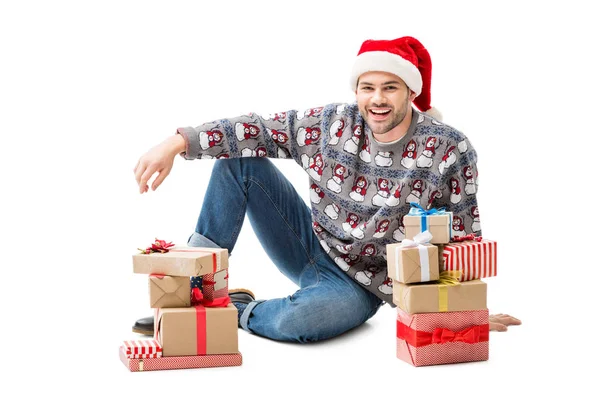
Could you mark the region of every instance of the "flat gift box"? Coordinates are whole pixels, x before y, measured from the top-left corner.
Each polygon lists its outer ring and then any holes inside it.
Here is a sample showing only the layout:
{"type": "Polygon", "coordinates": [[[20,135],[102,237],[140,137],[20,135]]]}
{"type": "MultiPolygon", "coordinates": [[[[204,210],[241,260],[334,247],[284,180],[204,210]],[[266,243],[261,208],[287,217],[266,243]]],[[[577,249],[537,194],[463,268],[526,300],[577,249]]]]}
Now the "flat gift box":
{"type": "Polygon", "coordinates": [[[133,254],[133,272],[145,274],[159,274],[173,276],[198,276],[217,272],[228,268],[228,250],[224,249],[193,247],[172,247],[167,253],[133,254]]]}
{"type": "Polygon", "coordinates": [[[398,358],[414,366],[423,366],[489,360],[489,314],[488,309],[457,312],[410,314],[397,308],[397,345],[396,352],[398,358]]]}
{"type": "Polygon", "coordinates": [[[394,280],[402,283],[425,282],[439,279],[439,265],[438,248],[434,245],[423,245],[427,256],[427,261],[428,265],[426,269],[422,268],[420,248],[416,247],[403,247],[401,243],[395,243],[386,245],[388,277],[394,280]]]}
{"type": "Polygon", "coordinates": [[[492,277],[497,275],[497,241],[483,239],[480,241],[467,241],[445,244],[442,249],[443,263],[441,264],[442,270],[451,271],[461,271],[462,273],[460,280],[463,281],[492,277]]]}
{"type": "Polygon", "coordinates": [[[238,366],[242,365],[242,357],[241,353],[229,354],[220,354],[170,357],[165,357],[146,359],[134,359],[128,358],[123,347],[120,347],[120,359],[131,372],[161,370],[184,369],[219,367],[238,366]]]}
{"type": "Polygon", "coordinates": [[[476,310],[487,308],[487,284],[479,280],[474,280],[454,285],[431,283],[421,283],[405,284],[398,282],[393,282],[393,303],[406,312],[413,314],[418,313],[429,313],[463,311],[476,310]]]}
{"type": "Polygon", "coordinates": [[[122,347],[125,352],[126,358],[157,358],[162,356],[162,348],[156,340],[152,339],[148,339],[146,340],[130,340],[124,341],[122,347]]]}
{"type": "Polygon", "coordinates": [[[189,307],[191,303],[191,297],[190,278],[186,277],[159,275],[151,274],[148,279],[149,285],[150,308],[164,308],[189,307]]]}
{"type": "Polygon", "coordinates": [[[201,305],[187,308],[167,308],[155,309],[155,319],[154,324],[155,338],[163,348],[163,357],[214,354],[233,354],[238,353],[238,335],[237,308],[230,303],[225,307],[205,307],[201,305]]]}
{"type": "Polygon", "coordinates": [[[418,215],[405,215],[403,218],[403,222],[405,229],[405,237],[411,238],[424,231],[429,230],[433,237],[429,242],[433,244],[440,244],[449,243],[452,237],[451,232],[451,226],[453,215],[451,212],[445,212],[440,215],[428,215],[424,216],[418,215]]]}

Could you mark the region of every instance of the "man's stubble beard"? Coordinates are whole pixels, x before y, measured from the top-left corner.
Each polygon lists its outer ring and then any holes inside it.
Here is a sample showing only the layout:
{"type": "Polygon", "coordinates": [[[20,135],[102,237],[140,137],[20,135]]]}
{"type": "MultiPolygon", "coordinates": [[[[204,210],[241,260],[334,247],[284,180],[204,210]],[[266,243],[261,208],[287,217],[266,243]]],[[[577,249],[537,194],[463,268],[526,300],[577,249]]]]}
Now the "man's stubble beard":
{"type": "MultiPolygon", "coordinates": [[[[371,126],[367,123],[371,131],[374,135],[381,135],[385,134],[390,131],[403,122],[408,112],[408,100],[411,92],[407,92],[407,95],[401,107],[401,111],[397,112],[392,116],[392,120],[384,127],[379,130],[376,130],[371,126]]],[[[369,115],[368,106],[363,111],[363,119],[368,122],[368,118],[364,117],[369,115]]]]}

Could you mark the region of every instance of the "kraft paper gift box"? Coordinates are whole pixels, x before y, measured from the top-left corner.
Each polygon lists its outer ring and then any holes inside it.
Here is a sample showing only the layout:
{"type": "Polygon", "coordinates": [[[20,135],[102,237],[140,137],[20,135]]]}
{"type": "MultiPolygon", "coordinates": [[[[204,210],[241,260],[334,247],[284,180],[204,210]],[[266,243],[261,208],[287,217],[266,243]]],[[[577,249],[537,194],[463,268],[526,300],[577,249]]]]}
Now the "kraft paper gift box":
{"type": "Polygon", "coordinates": [[[424,282],[437,280],[439,277],[439,266],[438,249],[435,245],[427,244],[432,236],[428,231],[416,235],[413,240],[405,239],[400,243],[388,244],[386,247],[388,276],[394,280],[403,283],[424,282]]]}
{"type": "Polygon", "coordinates": [[[423,366],[489,360],[489,313],[487,309],[469,311],[419,314],[409,314],[397,308],[397,358],[415,366],[423,366]]]}
{"type": "Polygon", "coordinates": [[[133,372],[143,371],[162,370],[202,368],[236,366],[242,365],[242,353],[187,356],[165,357],[146,359],[135,359],[127,358],[124,347],[120,347],[119,351],[121,360],[128,369],[133,372]]]}
{"type": "Polygon", "coordinates": [[[411,207],[408,214],[403,217],[403,222],[405,229],[405,237],[411,238],[422,232],[429,230],[433,236],[430,243],[435,244],[440,244],[449,243],[452,237],[451,229],[453,218],[452,212],[446,212],[443,208],[437,209],[424,210],[418,203],[411,202],[411,207]]]}
{"type": "Polygon", "coordinates": [[[155,338],[163,348],[163,357],[215,354],[233,354],[238,353],[238,331],[237,308],[230,303],[225,307],[205,307],[201,305],[185,308],[167,308],[155,309],[155,319],[154,324],[155,338]]]}
{"type": "Polygon", "coordinates": [[[189,307],[191,303],[191,297],[190,278],[188,277],[171,276],[152,274],[149,277],[149,286],[150,308],[164,308],[189,307]]]}
{"type": "Polygon", "coordinates": [[[132,359],[151,358],[155,358],[162,357],[162,349],[160,345],[157,340],[152,339],[147,340],[130,340],[124,341],[121,347],[125,353],[125,357],[132,359]]]}
{"type": "Polygon", "coordinates": [[[479,280],[474,280],[455,284],[431,283],[421,283],[405,284],[398,282],[393,282],[393,303],[406,312],[413,314],[418,313],[430,313],[464,311],[475,310],[487,308],[487,284],[479,280]]]}
{"type": "Polygon", "coordinates": [[[497,275],[497,242],[480,238],[473,237],[474,240],[468,240],[450,243],[443,246],[442,255],[443,257],[442,270],[451,271],[461,271],[462,273],[460,280],[463,281],[492,277],[497,275]]]}
{"type": "Polygon", "coordinates": [[[133,255],[133,269],[134,273],[150,274],[160,274],[172,276],[198,276],[217,272],[228,268],[228,250],[224,249],[193,247],[183,247],[174,247],[163,253],[137,254],[133,255]]]}

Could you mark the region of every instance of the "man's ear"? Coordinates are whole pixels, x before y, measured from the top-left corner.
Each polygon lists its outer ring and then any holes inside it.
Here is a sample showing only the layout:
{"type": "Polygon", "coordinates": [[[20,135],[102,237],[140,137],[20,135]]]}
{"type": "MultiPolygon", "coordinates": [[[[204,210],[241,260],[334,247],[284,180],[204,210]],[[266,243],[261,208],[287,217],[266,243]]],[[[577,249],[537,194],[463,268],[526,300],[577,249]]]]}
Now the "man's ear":
{"type": "Polygon", "coordinates": [[[417,96],[416,93],[412,90],[410,90],[410,92],[409,99],[412,103],[417,96]]]}

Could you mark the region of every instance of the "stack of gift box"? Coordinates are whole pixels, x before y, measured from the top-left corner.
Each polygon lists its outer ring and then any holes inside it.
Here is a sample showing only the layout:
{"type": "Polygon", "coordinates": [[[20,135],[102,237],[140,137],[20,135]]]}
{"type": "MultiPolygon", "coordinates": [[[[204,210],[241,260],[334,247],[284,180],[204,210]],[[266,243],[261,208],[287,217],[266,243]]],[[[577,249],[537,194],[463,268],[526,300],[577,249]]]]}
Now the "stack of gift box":
{"type": "Polygon", "coordinates": [[[393,303],[397,306],[396,353],[398,358],[415,366],[420,366],[488,360],[489,355],[489,313],[487,307],[487,285],[479,279],[496,275],[496,242],[471,235],[460,237],[452,237],[451,225],[453,220],[452,213],[437,209],[425,210],[415,203],[411,203],[411,209],[403,219],[406,239],[399,243],[387,245],[388,276],[393,279],[393,303]]]}
{"type": "Polygon", "coordinates": [[[238,349],[238,340],[237,309],[230,301],[228,293],[228,253],[226,249],[179,247],[158,239],[152,246],[133,256],[133,272],[148,275],[150,305],[154,312],[154,338],[149,340],[126,340],[120,348],[120,360],[132,371],[136,371],[233,366],[241,365],[242,357],[238,349]]]}

